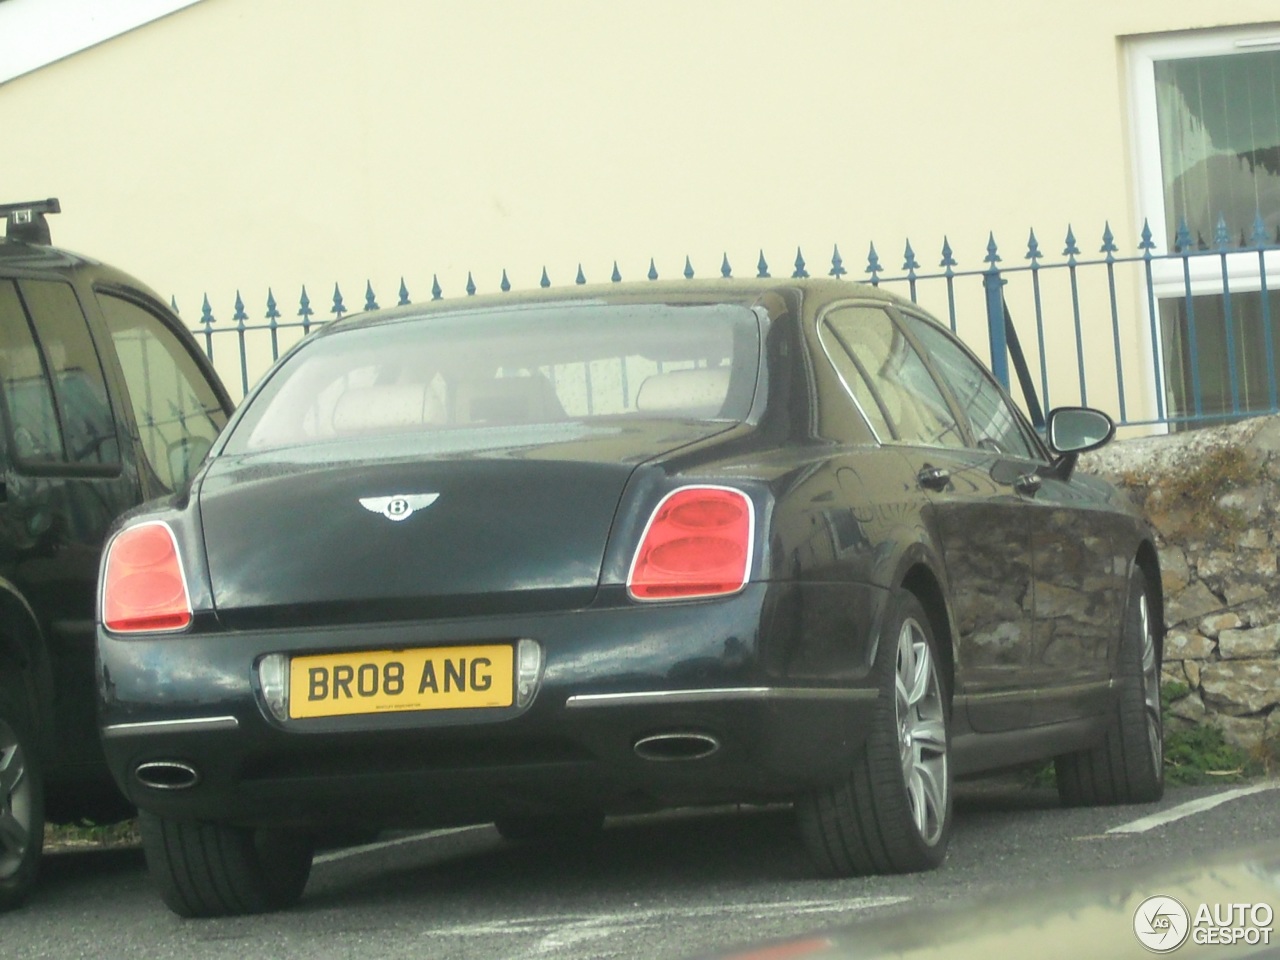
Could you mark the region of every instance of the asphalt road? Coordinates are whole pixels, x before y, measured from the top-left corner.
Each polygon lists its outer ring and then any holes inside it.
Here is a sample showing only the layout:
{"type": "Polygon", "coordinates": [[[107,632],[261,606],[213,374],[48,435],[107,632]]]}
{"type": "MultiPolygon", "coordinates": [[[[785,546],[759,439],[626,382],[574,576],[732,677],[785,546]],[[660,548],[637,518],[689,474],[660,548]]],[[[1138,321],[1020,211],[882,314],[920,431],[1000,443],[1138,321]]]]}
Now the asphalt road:
{"type": "Polygon", "coordinates": [[[933,923],[940,905],[999,902],[1065,879],[1083,880],[1122,868],[1219,855],[1225,849],[1275,843],[1280,830],[1280,782],[1250,787],[1171,788],[1158,806],[1062,810],[1052,790],[1030,790],[1010,784],[962,784],[951,851],[943,868],[929,874],[846,880],[816,879],[786,809],[692,812],[613,820],[598,841],[575,849],[505,842],[489,827],[385,837],[375,844],[321,854],[301,905],[282,914],[208,921],[182,921],[168,912],[150,886],[140,849],[52,854],[45,859],[42,882],[25,907],[0,918],[0,956],[7,958],[182,958],[449,958],[453,960],[584,960],[588,958],[682,958],[713,955],[754,940],[798,936],[823,928],[892,916],[906,923],[933,923]],[[1197,810],[1207,799],[1221,801],[1210,810],[1197,810]],[[1151,821],[1165,811],[1169,822],[1151,821]]]}

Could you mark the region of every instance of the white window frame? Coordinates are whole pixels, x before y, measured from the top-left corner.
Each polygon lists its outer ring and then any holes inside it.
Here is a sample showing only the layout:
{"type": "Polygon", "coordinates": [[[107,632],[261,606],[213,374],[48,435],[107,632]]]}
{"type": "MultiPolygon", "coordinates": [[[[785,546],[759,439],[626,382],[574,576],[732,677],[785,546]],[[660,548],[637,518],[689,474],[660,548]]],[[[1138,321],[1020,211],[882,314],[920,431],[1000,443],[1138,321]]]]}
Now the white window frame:
{"type": "MultiPolygon", "coordinates": [[[[1169,254],[1166,241],[1168,229],[1165,213],[1155,82],[1155,63],[1166,60],[1228,55],[1280,48],[1280,22],[1276,23],[1131,38],[1126,45],[1129,91],[1132,153],[1137,223],[1148,222],[1155,245],[1153,255],[1169,254]]],[[[1225,261],[1232,290],[1257,291],[1260,287],[1257,250],[1228,253],[1225,261]]],[[[1200,255],[1188,258],[1192,294],[1222,292],[1222,257],[1200,255]]],[[[1152,262],[1153,289],[1157,297],[1183,296],[1187,291],[1181,258],[1152,262]]],[[[1265,253],[1265,267],[1270,289],[1280,285],[1280,250],[1265,253]]]]}

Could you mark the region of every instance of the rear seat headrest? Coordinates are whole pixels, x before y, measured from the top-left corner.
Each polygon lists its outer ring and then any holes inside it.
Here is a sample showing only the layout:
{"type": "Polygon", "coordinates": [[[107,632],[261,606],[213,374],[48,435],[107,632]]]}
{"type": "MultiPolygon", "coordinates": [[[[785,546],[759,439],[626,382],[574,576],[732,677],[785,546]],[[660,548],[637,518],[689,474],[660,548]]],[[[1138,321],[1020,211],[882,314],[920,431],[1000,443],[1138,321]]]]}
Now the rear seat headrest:
{"type": "Polygon", "coordinates": [[[339,398],[333,410],[332,425],[335,433],[343,434],[405,429],[429,423],[434,419],[428,411],[426,384],[398,384],[349,389],[339,398]]]}
{"type": "Polygon", "coordinates": [[[727,366],[718,368],[681,370],[653,375],[644,380],[637,395],[636,406],[638,410],[648,412],[679,412],[692,417],[706,418],[718,415],[727,395],[731,371],[727,366]]]}

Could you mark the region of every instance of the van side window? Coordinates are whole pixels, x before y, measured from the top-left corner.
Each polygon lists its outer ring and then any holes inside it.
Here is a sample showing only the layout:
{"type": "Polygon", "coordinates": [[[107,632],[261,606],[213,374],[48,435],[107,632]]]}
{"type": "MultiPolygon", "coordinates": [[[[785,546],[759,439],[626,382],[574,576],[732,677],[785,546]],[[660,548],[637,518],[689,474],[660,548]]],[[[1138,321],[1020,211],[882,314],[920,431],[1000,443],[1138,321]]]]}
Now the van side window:
{"type": "Polygon", "coordinates": [[[217,394],[188,350],[160,317],[135,302],[100,291],[98,298],[121,365],[144,456],[156,479],[169,491],[183,487],[206,454],[227,419],[217,394]]]}
{"type": "Polygon", "coordinates": [[[99,359],[91,340],[83,313],[70,285],[57,281],[0,281],[0,378],[10,415],[16,460],[31,465],[111,465],[119,462],[119,445],[99,359]]]}
{"type": "Polygon", "coordinates": [[[36,332],[52,382],[65,444],[67,462],[74,465],[119,464],[120,452],[115,423],[99,358],[78,300],[71,286],[61,281],[19,280],[18,288],[36,332]]]}
{"type": "Polygon", "coordinates": [[[11,424],[15,457],[22,462],[64,462],[61,431],[57,422],[51,386],[25,313],[12,282],[0,281],[0,379],[11,424]]]}

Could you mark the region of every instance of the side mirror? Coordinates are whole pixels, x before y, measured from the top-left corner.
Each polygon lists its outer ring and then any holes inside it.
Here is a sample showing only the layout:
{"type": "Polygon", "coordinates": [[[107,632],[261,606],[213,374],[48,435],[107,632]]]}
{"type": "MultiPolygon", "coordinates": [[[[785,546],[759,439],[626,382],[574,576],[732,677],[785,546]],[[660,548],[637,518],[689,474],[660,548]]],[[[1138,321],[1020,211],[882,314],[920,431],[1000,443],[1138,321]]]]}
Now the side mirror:
{"type": "Polygon", "coordinates": [[[1102,447],[1114,437],[1117,427],[1108,415],[1098,410],[1084,407],[1062,407],[1050,411],[1047,422],[1047,437],[1051,449],[1058,454],[1077,454],[1102,447]]]}

